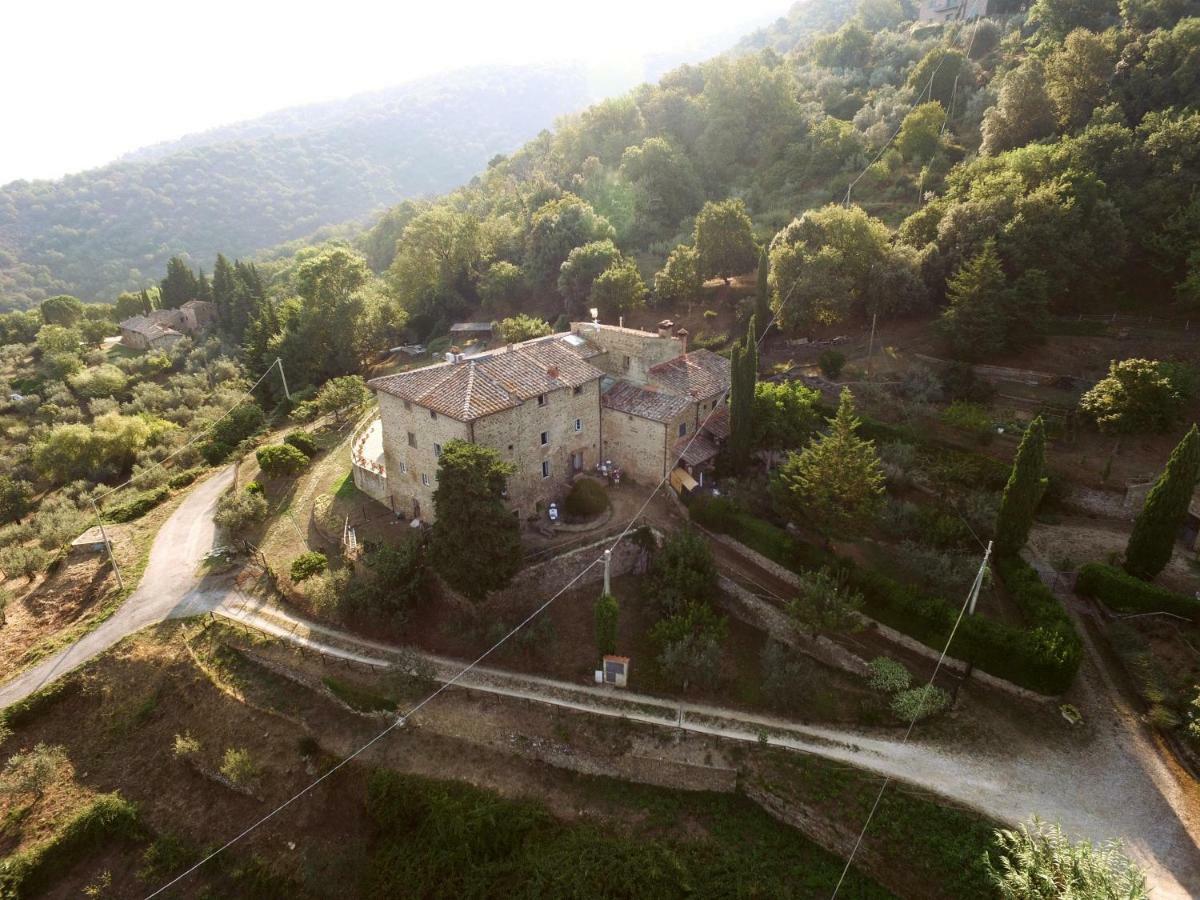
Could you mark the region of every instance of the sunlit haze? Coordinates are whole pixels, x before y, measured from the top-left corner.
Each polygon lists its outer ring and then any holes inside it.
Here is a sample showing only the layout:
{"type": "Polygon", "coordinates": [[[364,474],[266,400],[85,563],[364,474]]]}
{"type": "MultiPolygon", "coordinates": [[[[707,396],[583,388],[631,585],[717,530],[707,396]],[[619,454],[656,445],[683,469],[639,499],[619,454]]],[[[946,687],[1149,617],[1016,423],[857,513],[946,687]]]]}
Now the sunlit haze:
{"type": "Polygon", "coordinates": [[[0,61],[6,139],[0,145],[0,185],[19,178],[50,178],[100,165],[138,147],[299,104],[336,98],[455,68],[483,64],[514,64],[576,60],[628,71],[635,80],[647,55],[687,49],[724,36],[730,45],[745,32],[786,12],[787,0],[744,0],[738,3],[691,0],[615,0],[593,5],[563,3],[558,0],[511,0],[505,3],[442,2],[385,4],[355,0],[333,4],[215,1],[198,7],[142,0],[111,3],[46,3],[18,0],[5,10],[6,49],[0,61]]]}

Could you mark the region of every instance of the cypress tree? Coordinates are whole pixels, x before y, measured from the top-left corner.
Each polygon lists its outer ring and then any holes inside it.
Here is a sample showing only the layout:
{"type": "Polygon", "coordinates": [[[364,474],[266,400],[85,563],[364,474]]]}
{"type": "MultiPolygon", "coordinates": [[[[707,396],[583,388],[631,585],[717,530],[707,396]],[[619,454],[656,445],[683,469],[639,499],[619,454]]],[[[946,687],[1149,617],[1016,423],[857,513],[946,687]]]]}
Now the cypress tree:
{"type": "Polygon", "coordinates": [[[1174,450],[1163,473],[1148,494],[1144,505],[1136,520],[1127,546],[1124,567],[1129,573],[1145,580],[1152,580],[1169,562],[1176,535],[1184,520],[1200,474],[1200,434],[1195,424],[1174,450]]]}
{"type": "Polygon", "coordinates": [[[769,325],[771,318],[769,299],[769,259],[765,245],[760,253],[757,275],[757,289],[755,299],[755,317],[765,330],[769,325]]]}
{"type": "Polygon", "coordinates": [[[744,414],[741,385],[744,368],[742,361],[743,351],[740,342],[735,344],[732,350],[730,364],[729,415],[729,431],[728,448],[732,465],[735,470],[739,470],[743,464],[740,449],[740,439],[744,426],[742,421],[744,414]]]}
{"type": "Polygon", "coordinates": [[[237,286],[233,265],[221,254],[217,254],[211,283],[212,293],[212,299],[216,307],[219,319],[226,327],[230,322],[237,286]]]}
{"type": "Polygon", "coordinates": [[[1026,543],[1036,510],[1044,494],[1047,482],[1045,475],[1045,441],[1043,421],[1039,415],[1028,427],[1018,449],[1011,474],[1004,490],[996,522],[996,549],[998,557],[1016,555],[1026,543]]]}

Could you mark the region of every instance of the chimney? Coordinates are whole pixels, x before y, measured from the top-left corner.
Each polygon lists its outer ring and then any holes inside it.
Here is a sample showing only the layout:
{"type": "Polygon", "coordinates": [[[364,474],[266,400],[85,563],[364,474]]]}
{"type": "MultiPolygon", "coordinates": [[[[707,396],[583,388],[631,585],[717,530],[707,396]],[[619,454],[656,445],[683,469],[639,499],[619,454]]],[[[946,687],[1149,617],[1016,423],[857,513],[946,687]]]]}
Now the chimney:
{"type": "Polygon", "coordinates": [[[553,379],[557,379],[559,375],[559,370],[557,366],[552,365],[547,368],[546,373],[548,378],[553,379]]]}
{"type": "Polygon", "coordinates": [[[664,319],[657,325],[658,335],[661,337],[670,337],[673,326],[673,322],[668,319],[664,319]]]}
{"type": "Polygon", "coordinates": [[[506,344],[506,352],[510,352],[509,353],[513,352],[514,348],[514,343],[510,342],[506,344]]]}
{"type": "Polygon", "coordinates": [[[618,327],[623,328],[623,316],[619,316],[618,321],[618,327]]]}
{"type": "Polygon", "coordinates": [[[681,327],[675,333],[676,338],[680,341],[683,353],[687,353],[688,349],[688,337],[689,333],[686,329],[681,327]]]}

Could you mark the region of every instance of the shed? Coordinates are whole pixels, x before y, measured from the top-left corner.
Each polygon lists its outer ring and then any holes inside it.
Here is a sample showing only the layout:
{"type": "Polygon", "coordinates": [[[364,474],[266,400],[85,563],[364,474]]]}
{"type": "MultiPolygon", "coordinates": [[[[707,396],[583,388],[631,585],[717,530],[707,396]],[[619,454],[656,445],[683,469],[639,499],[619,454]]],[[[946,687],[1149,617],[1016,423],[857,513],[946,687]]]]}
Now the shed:
{"type": "Polygon", "coordinates": [[[111,547],[111,541],[106,541],[106,536],[101,526],[97,525],[88,529],[71,542],[71,552],[96,553],[102,553],[107,549],[106,544],[111,547]]]}

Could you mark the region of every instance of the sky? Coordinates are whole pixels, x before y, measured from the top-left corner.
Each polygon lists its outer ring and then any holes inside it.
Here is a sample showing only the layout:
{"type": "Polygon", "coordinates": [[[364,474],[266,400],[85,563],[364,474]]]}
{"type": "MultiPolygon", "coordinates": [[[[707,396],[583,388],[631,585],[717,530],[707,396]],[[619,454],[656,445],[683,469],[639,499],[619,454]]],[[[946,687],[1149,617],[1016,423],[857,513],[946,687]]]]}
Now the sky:
{"type": "Polygon", "coordinates": [[[229,0],[182,4],[176,0],[5,0],[5,50],[0,56],[0,111],[5,127],[0,146],[0,185],[19,178],[51,178],[101,165],[132,149],[294,105],[342,97],[465,66],[576,61],[636,67],[647,54],[707,45],[721,48],[786,12],[790,0],[603,0],[592,5],[570,0],[476,0],[341,0],[337,2],[229,0]]]}

